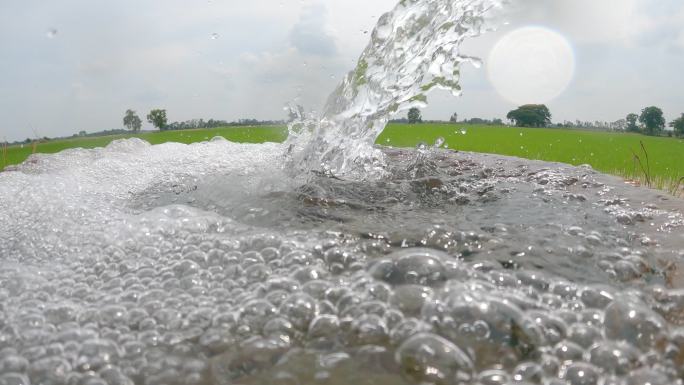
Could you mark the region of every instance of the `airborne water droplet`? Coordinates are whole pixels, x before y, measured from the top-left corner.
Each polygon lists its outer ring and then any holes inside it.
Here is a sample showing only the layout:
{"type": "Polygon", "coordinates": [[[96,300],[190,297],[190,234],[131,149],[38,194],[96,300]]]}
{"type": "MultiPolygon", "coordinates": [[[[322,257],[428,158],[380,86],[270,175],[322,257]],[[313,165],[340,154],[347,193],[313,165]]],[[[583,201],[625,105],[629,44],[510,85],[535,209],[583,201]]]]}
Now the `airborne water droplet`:
{"type": "Polygon", "coordinates": [[[471,64],[476,68],[479,69],[481,68],[483,64],[482,60],[475,58],[474,58],[470,60],[471,64]]]}
{"type": "Polygon", "coordinates": [[[211,38],[212,40],[216,40],[221,36],[217,33],[213,33],[211,34],[211,38]]]}
{"type": "Polygon", "coordinates": [[[46,33],[46,37],[51,39],[56,37],[57,33],[58,35],[58,30],[54,28],[50,28],[46,33]]]}

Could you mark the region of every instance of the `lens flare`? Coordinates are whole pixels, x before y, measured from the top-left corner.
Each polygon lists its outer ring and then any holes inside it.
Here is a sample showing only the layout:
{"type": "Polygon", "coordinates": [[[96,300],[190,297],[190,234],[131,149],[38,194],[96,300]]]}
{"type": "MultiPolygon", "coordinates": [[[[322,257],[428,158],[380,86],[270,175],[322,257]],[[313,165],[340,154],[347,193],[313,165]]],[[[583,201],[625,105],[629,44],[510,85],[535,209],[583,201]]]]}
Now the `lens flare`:
{"type": "Polygon", "coordinates": [[[529,26],[512,31],[501,38],[490,52],[487,68],[490,81],[499,94],[505,99],[515,104],[536,103],[546,103],[561,95],[570,84],[574,76],[575,68],[575,56],[572,46],[564,36],[556,32],[543,27],[529,26]]]}

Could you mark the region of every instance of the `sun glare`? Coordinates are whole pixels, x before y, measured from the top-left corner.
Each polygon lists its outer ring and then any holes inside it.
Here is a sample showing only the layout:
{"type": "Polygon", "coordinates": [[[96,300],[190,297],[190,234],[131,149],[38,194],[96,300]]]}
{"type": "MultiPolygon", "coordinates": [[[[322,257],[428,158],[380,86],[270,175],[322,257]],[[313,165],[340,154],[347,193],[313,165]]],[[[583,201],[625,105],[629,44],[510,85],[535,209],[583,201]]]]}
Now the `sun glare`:
{"type": "Polygon", "coordinates": [[[537,103],[544,103],[549,102],[563,93],[572,81],[575,70],[575,60],[573,48],[565,37],[554,31],[541,27],[532,26],[518,29],[507,34],[500,39],[491,51],[487,65],[489,79],[499,94],[504,98],[514,104],[537,103]]]}

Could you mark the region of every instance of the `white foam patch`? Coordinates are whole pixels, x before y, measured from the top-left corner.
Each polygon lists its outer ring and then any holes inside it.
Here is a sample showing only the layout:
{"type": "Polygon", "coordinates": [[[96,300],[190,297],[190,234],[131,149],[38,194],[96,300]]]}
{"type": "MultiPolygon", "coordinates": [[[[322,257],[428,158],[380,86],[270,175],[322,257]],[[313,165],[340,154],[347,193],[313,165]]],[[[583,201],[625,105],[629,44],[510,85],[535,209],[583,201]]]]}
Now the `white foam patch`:
{"type": "MultiPolygon", "coordinates": [[[[82,248],[85,240],[101,237],[112,238],[124,229],[133,227],[131,222],[144,221],[146,216],[159,216],[157,212],[134,215],[127,204],[131,196],[160,183],[171,185],[182,182],[186,178],[200,178],[204,175],[221,173],[226,175],[230,184],[230,175],[241,176],[270,169],[277,170],[283,150],[279,144],[264,144],[260,145],[232,143],[220,138],[207,142],[191,144],[168,143],[154,146],[140,139],[118,140],[103,148],[91,149],[71,149],[52,155],[34,154],[14,171],[0,174],[0,233],[9,235],[0,239],[0,252],[7,257],[20,258],[41,249],[53,250],[82,248]]],[[[184,206],[181,210],[187,218],[209,215],[184,206]]]]}

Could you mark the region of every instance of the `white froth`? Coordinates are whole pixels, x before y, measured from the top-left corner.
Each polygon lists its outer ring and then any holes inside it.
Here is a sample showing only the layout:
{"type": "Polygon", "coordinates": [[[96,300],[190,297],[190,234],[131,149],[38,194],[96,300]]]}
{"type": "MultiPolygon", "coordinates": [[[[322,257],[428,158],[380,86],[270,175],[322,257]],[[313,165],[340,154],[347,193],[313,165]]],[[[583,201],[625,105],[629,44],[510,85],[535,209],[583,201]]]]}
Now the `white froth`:
{"type": "MultiPolygon", "coordinates": [[[[282,145],[241,145],[219,139],[191,145],[171,144],[152,146],[140,140],[117,141],[105,148],[35,156],[12,172],[0,173],[0,255],[0,384],[209,384],[298,382],[332,384],[349,378],[358,383],[405,384],[503,383],[511,379],[535,383],[596,384],[629,379],[677,384],[681,375],[682,339],[681,291],[643,283],[656,267],[646,254],[660,252],[647,245],[610,254],[604,245],[621,242],[619,214],[607,209],[591,213],[612,224],[598,232],[573,226],[557,236],[556,243],[579,242],[583,251],[566,263],[597,263],[611,283],[604,285],[579,284],[556,274],[517,266],[524,260],[542,262],[545,256],[534,251],[546,242],[535,238],[534,231],[519,231],[481,219],[483,232],[456,232],[427,224],[418,243],[429,248],[399,248],[392,239],[362,239],[352,233],[324,232],[335,219],[333,208],[346,204],[343,187],[381,196],[409,188],[422,194],[414,204],[466,207],[471,221],[484,209],[509,210],[516,198],[539,199],[561,218],[575,209],[553,207],[564,200],[590,212],[607,187],[585,178],[587,206],[575,198],[579,175],[559,168],[535,171],[494,169],[468,161],[460,165],[453,155],[422,151],[402,174],[402,184],[357,185],[301,186],[284,181],[269,189],[275,179],[282,179],[282,145]],[[229,202],[237,198],[258,209],[263,196],[275,193],[275,204],[294,204],[277,194],[302,193],[294,205],[301,211],[312,205],[331,216],[316,229],[256,227],[232,215],[235,205],[222,214],[191,201],[140,207],[138,200],[155,201],[161,192],[193,198],[193,188],[211,179],[209,186],[231,186],[218,195],[229,202]],[[535,244],[509,263],[511,236],[535,244]],[[424,173],[440,174],[440,166],[452,172],[455,179],[425,179],[424,173]],[[306,187],[318,189],[332,188],[322,200],[306,193],[306,187]],[[508,188],[534,191],[532,198],[508,188]],[[405,181],[409,169],[418,179],[405,181]],[[481,259],[467,260],[480,249],[481,259]]],[[[395,221],[377,227],[380,234],[401,224],[395,221]]],[[[653,220],[667,219],[668,213],[650,210],[653,220]]],[[[531,227],[535,218],[514,218],[531,227]]],[[[649,234],[656,239],[665,239],[668,234],[649,234]]],[[[365,215],[363,205],[353,212],[365,215]]]]}

